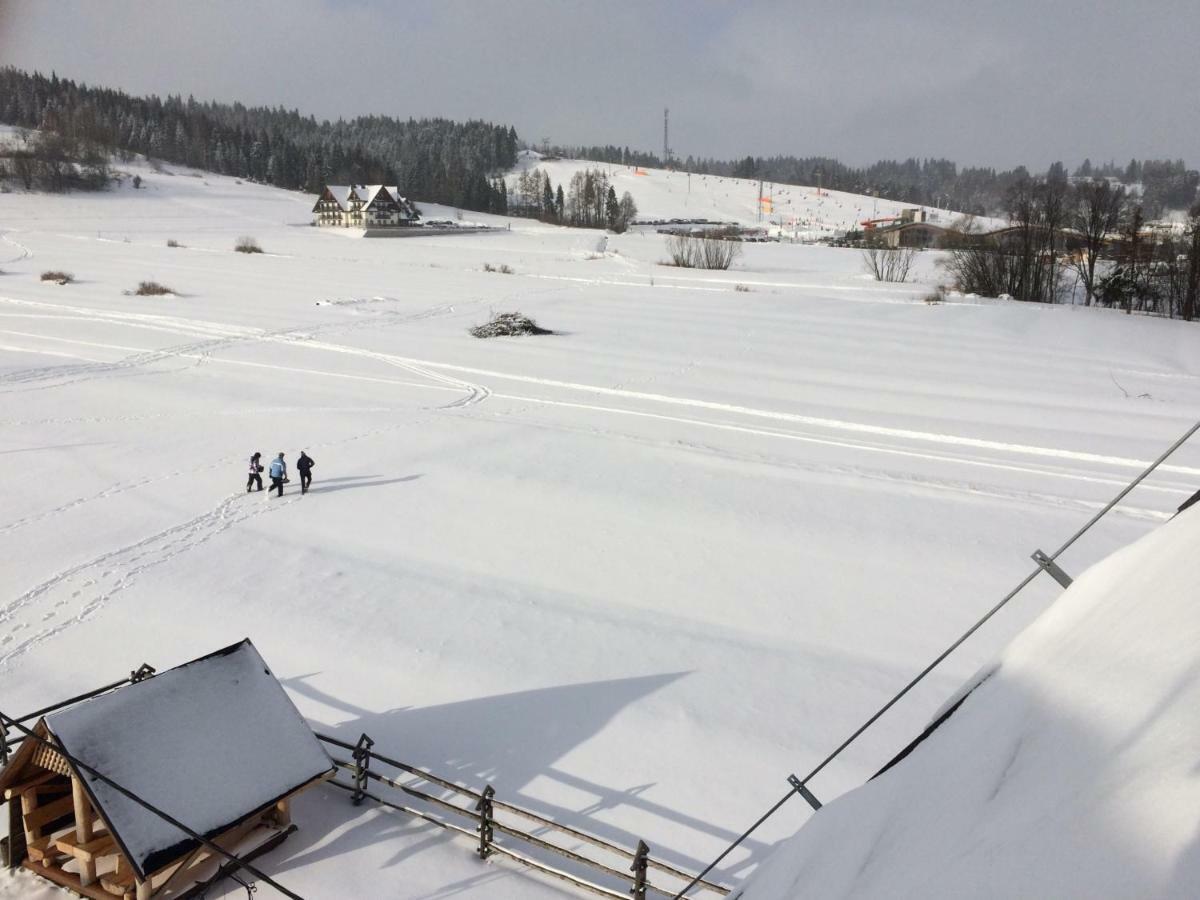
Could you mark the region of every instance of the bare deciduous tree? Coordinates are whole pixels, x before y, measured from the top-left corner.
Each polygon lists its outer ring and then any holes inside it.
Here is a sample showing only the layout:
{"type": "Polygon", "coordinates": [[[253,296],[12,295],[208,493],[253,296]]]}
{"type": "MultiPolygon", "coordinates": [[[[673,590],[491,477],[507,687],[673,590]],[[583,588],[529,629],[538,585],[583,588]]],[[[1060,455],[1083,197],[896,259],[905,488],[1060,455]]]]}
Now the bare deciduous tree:
{"type": "Polygon", "coordinates": [[[1181,317],[1187,321],[1193,321],[1200,312],[1200,202],[1191,208],[1188,221],[1187,242],[1187,274],[1181,313],[1181,317]]]}
{"type": "Polygon", "coordinates": [[[711,232],[712,236],[683,234],[668,235],[666,241],[672,264],[678,267],[722,270],[727,270],[741,254],[742,247],[740,242],[729,232],[711,232]]]}
{"type": "Polygon", "coordinates": [[[1087,306],[1093,303],[1098,282],[1097,268],[1106,243],[1120,231],[1127,206],[1124,187],[1113,188],[1108,181],[1095,181],[1075,187],[1068,212],[1068,224],[1078,236],[1082,246],[1071,258],[1070,265],[1078,275],[1084,287],[1087,306]]]}
{"type": "Polygon", "coordinates": [[[886,282],[902,283],[906,281],[918,251],[914,248],[885,246],[877,244],[871,244],[863,250],[864,263],[868,271],[877,281],[886,282]]]}

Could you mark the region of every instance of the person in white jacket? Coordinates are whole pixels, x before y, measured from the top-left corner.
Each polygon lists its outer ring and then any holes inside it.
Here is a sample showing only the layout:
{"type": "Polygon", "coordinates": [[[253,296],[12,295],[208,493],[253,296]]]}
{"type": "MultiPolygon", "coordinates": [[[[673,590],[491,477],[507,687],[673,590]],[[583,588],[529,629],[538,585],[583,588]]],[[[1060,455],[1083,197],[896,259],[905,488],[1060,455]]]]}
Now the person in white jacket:
{"type": "Polygon", "coordinates": [[[262,473],[264,469],[260,461],[261,457],[261,452],[255,452],[250,459],[249,466],[249,473],[246,488],[249,493],[256,484],[256,491],[263,491],[262,473]]]}

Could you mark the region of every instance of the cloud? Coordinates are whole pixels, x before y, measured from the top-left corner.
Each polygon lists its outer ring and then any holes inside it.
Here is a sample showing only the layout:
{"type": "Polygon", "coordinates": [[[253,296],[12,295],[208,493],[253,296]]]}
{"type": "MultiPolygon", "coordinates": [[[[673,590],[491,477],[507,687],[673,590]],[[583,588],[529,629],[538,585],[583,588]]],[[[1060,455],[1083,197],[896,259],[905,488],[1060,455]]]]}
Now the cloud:
{"type": "Polygon", "coordinates": [[[910,156],[946,156],[965,164],[1044,166],[1055,159],[1185,155],[1200,143],[1200,59],[1191,44],[1200,24],[1200,3],[1165,0],[1136,6],[1117,0],[1086,3],[1015,0],[995,5],[927,0],[917,5],[869,0],[834,2],[696,2],[604,3],[558,0],[387,3],[376,0],[210,0],[206,3],[136,0],[99,4],[77,0],[0,0],[0,61],[140,93],[169,93],[297,108],[322,118],[366,114],[479,118],[515,124],[522,137],[569,143],[611,143],[659,149],[663,106],[671,107],[672,143],[679,154],[729,158],[751,154],[829,154],[854,163],[910,156]]]}

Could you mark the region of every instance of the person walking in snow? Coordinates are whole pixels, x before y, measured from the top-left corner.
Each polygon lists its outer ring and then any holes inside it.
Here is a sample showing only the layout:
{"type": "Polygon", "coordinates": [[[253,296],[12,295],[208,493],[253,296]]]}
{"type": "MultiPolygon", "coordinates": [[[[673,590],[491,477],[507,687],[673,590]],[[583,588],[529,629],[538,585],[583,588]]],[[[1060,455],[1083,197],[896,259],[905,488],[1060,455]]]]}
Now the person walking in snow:
{"type": "Polygon", "coordinates": [[[315,464],[314,460],[310,457],[302,450],[296,464],[296,468],[300,474],[302,493],[307,493],[312,480],[311,470],[315,464]]]}
{"type": "Polygon", "coordinates": [[[270,465],[269,472],[271,480],[271,486],[268,491],[277,489],[277,496],[282,497],[283,491],[283,486],[287,481],[287,469],[283,451],[279,452],[277,456],[270,465]]]}
{"type": "Polygon", "coordinates": [[[262,473],[264,468],[260,461],[261,457],[261,452],[255,452],[250,459],[249,466],[249,473],[246,487],[246,491],[250,492],[253,485],[257,485],[256,490],[263,491],[262,473]]]}

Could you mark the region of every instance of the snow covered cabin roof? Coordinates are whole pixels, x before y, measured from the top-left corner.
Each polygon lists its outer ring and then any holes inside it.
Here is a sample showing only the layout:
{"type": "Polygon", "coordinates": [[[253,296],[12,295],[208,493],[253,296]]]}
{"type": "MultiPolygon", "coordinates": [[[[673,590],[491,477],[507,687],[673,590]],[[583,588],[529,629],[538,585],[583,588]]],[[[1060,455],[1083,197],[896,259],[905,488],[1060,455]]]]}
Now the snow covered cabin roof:
{"type": "Polygon", "coordinates": [[[327,185],[325,189],[342,210],[348,209],[349,198],[352,186],[346,185],[327,185]]]}
{"type": "MultiPolygon", "coordinates": [[[[331,760],[249,639],[201,658],[46,717],[45,724],[60,746],[68,753],[206,837],[215,836],[333,770],[331,760]]],[[[198,842],[86,772],[78,772],[93,802],[135,870],[143,877],[193,849],[198,842]]]]}
{"type": "Polygon", "coordinates": [[[397,185],[326,185],[321,198],[323,200],[326,191],[344,212],[349,209],[349,202],[352,195],[363,201],[365,205],[369,205],[381,191],[385,191],[409,214],[413,213],[408,200],[401,195],[397,185]]]}

